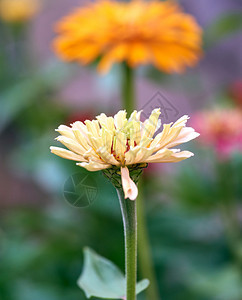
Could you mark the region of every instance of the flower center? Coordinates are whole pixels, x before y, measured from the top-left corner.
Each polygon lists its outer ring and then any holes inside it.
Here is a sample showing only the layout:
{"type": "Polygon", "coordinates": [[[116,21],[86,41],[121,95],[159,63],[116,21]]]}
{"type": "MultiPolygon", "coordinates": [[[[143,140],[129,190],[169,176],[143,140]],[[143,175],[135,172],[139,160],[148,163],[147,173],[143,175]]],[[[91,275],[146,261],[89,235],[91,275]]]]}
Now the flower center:
{"type": "MultiPolygon", "coordinates": [[[[113,141],[112,143],[111,150],[111,154],[113,155],[116,160],[122,163],[123,163],[123,158],[118,155],[117,154],[115,150],[115,146],[113,141]]],[[[130,149],[130,140],[128,137],[126,140],[125,148],[126,148],[123,154],[123,155],[129,151],[130,149]]],[[[137,146],[137,142],[135,140],[134,143],[134,147],[137,146]]],[[[123,142],[125,143],[125,139],[123,142]]]]}

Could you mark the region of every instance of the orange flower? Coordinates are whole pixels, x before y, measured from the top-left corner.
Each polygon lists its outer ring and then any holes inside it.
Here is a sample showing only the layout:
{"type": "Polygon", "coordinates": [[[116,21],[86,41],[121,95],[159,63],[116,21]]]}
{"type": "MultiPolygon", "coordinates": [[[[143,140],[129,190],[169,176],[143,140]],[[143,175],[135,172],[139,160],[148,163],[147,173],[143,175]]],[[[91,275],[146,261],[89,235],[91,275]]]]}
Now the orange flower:
{"type": "Polygon", "coordinates": [[[23,22],[27,21],[37,14],[40,8],[40,4],[38,0],[0,0],[0,19],[8,23],[12,23],[23,22]]]}
{"type": "Polygon", "coordinates": [[[168,73],[175,72],[183,72],[186,66],[194,66],[201,55],[201,40],[202,32],[200,28],[193,17],[184,13],[177,3],[169,0],[164,2],[154,1],[147,2],[142,0],[131,0],[131,2],[119,2],[104,0],[100,0],[83,7],[79,8],[69,15],[63,18],[57,25],[57,31],[58,35],[54,42],[54,48],[56,52],[63,60],[70,61],[77,61],[83,64],[88,64],[101,57],[98,67],[99,71],[104,72],[108,71],[113,63],[122,62],[126,62],[131,67],[136,67],[142,64],[152,64],[159,69],[168,73]]]}

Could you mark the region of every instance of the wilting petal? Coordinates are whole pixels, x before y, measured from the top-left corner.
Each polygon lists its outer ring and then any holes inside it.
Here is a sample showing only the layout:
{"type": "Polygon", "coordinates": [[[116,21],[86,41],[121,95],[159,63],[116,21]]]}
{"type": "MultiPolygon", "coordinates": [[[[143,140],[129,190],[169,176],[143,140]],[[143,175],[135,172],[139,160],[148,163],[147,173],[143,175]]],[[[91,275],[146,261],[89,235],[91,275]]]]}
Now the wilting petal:
{"type": "Polygon", "coordinates": [[[127,167],[121,167],[121,176],[123,189],[125,197],[125,199],[128,198],[131,200],[135,200],[137,198],[138,194],[138,189],[136,185],[132,180],[129,175],[129,171],[127,167]]]}

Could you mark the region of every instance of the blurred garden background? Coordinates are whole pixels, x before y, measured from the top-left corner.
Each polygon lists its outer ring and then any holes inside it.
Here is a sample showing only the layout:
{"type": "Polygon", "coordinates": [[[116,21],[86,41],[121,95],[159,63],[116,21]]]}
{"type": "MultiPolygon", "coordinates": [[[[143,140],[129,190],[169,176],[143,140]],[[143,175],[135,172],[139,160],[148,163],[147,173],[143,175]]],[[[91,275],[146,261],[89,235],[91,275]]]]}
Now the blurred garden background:
{"type": "MultiPolygon", "coordinates": [[[[52,48],[55,23],[75,7],[87,3],[81,0],[57,0],[41,1],[13,0],[0,0],[0,300],[81,300],[86,298],[76,283],[83,266],[83,247],[88,246],[114,262],[123,270],[124,263],[122,219],[115,190],[100,172],[89,173],[69,161],[57,157],[50,153],[49,146],[59,144],[53,140],[57,136],[55,129],[61,124],[68,125],[77,120],[92,119],[101,112],[112,115],[122,108],[120,104],[120,66],[115,65],[107,75],[98,75],[94,66],[84,67],[79,65],[63,63],[56,56],[52,48]],[[83,178],[87,176],[96,189],[95,199],[91,205],[78,208],[70,205],[64,196],[64,184],[74,173],[83,178]]],[[[242,300],[242,89],[242,0],[179,0],[180,4],[186,12],[194,16],[203,30],[203,56],[198,65],[182,74],[165,74],[149,66],[138,68],[136,80],[137,108],[146,111],[157,106],[162,108],[162,123],[174,121],[186,113],[191,117],[188,124],[196,128],[202,137],[186,145],[186,149],[194,151],[195,156],[185,162],[152,166],[145,170],[143,182],[148,230],[158,287],[162,300],[242,300]]],[[[138,278],[145,278],[145,270],[138,268],[138,278]]],[[[148,300],[143,292],[138,300],[148,300]]]]}

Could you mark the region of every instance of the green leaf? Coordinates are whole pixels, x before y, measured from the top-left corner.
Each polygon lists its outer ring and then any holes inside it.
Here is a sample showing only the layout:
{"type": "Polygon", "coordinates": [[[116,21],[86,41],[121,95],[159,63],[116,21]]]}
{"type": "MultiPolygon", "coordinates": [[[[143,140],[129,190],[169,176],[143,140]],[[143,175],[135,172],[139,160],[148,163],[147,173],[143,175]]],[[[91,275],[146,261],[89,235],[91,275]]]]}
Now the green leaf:
{"type": "Polygon", "coordinates": [[[242,16],[241,12],[233,12],[235,13],[225,14],[217,20],[208,28],[206,28],[205,33],[205,44],[209,47],[214,45],[224,38],[241,31],[242,29],[242,16]]]}
{"type": "MultiPolygon", "coordinates": [[[[109,299],[125,299],[125,287],[126,283],[124,274],[119,270],[119,268],[110,261],[94,252],[94,251],[88,248],[84,248],[84,267],[83,272],[78,281],[78,286],[83,289],[88,299],[93,296],[95,297],[109,299]]],[[[136,284],[137,294],[141,292],[147,288],[149,284],[149,280],[145,279],[136,284]]]]}
{"type": "Polygon", "coordinates": [[[211,271],[208,273],[204,271],[199,273],[196,271],[191,273],[191,280],[190,285],[192,289],[196,291],[203,296],[209,299],[233,300],[237,300],[241,299],[242,291],[240,270],[236,266],[228,265],[223,267],[218,270],[211,271]]]}
{"type": "Polygon", "coordinates": [[[26,79],[22,80],[8,90],[0,94],[1,109],[0,112],[0,132],[4,130],[14,118],[18,115],[30,105],[34,101],[39,100],[40,95],[45,91],[54,90],[60,86],[64,80],[70,76],[70,71],[64,64],[54,63],[45,67],[37,73],[30,76],[26,79]]]}
{"type": "Polygon", "coordinates": [[[136,294],[138,294],[145,290],[149,285],[150,283],[148,279],[144,279],[140,281],[136,284],[136,294]]]}

